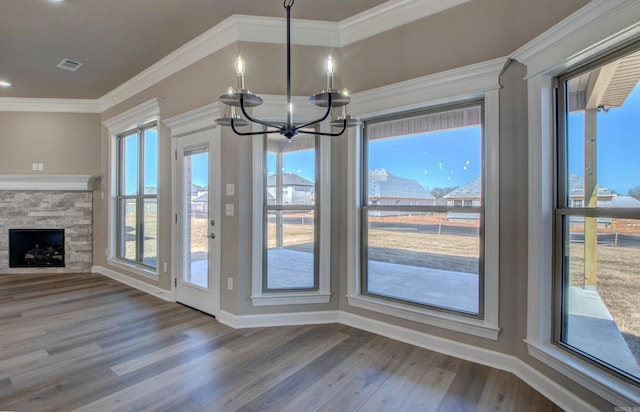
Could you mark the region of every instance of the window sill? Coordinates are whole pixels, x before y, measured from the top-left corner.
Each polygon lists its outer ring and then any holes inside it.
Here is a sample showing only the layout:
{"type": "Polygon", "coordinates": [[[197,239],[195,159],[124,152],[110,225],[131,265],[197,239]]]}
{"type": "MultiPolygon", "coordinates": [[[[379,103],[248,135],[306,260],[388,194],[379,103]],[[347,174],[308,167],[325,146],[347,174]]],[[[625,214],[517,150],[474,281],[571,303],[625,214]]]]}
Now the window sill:
{"type": "Polygon", "coordinates": [[[397,303],[362,295],[347,295],[349,305],[395,317],[413,321],[488,339],[497,340],[500,330],[497,326],[488,325],[482,320],[474,319],[447,313],[434,311],[397,303]]]}
{"type": "Polygon", "coordinates": [[[115,259],[108,259],[108,265],[116,267],[120,269],[126,270],[136,275],[144,277],[155,281],[159,281],[159,277],[157,272],[140,266],[119,260],[115,259]]]}
{"type": "Polygon", "coordinates": [[[289,292],[267,293],[251,296],[253,306],[266,306],[285,305],[308,304],[320,304],[329,303],[331,294],[327,292],[317,292],[289,292]]]}
{"type": "Polygon", "coordinates": [[[573,355],[550,344],[542,344],[528,340],[524,340],[528,347],[529,355],[538,360],[615,405],[640,405],[640,393],[637,387],[630,383],[628,383],[616,378],[597,367],[586,362],[573,355]]]}

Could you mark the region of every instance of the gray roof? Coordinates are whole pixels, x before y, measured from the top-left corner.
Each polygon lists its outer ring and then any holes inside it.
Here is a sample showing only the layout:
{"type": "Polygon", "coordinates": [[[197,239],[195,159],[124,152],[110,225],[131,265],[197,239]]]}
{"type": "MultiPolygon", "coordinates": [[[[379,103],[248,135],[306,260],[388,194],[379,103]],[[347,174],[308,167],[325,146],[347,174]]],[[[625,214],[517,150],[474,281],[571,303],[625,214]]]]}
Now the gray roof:
{"type": "Polygon", "coordinates": [[[612,198],[611,207],[616,208],[640,208],[640,200],[634,198],[630,196],[616,196],[612,198]]]}
{"type": "Polygon", "coordinates": [[[442,198],[452,198],[456,197],[461,198],[479,198],[481,193],[481,181],[480,177],[479,177],[455,189],[442,198]]]}
{"type": "Polygon", "coordinates": [[[196,197],[192,199],[192,202],[195,203],[206,203],[209,201],[208,198],[208,194],[203,194],[201,195],[196,197]]]}
{"type": "MultiPolygon", "coordinates": [[[[314,183],[304,178],[293,173],[285,173],[283,176],[283,186],[305,186],[314,187],[315,185],[314,183]]],[[[276,175],[272,175],[267,177],[267,187],[274,187],[276,184],[276,175]]]]}
{"type": "Polygon", "coordinates": [[[388,198],[400,198],[423,199],[435,199],[433,195],[423,186],[417,181],[413,179],[404,178],[396,176],[384,169],[369,170],[369,180],[368,195],[373,197],[388,198]]]}
{"type": "MultiPolygon", "coordinates": [[[[571,173],[569,177],[569,186],[570,196],[577,197],[584,197],[584,177],[571,173]]],[[[608,188],[597,186],[597,196],[614,196],[608,188]]]]}
{"type": "MultiPolygon", "coordinates": [[[[444,198],[469,198],[480,197],[481,185],[480,177],[479,177],[461,186],[444,196],[444,198]]],[[[578,196],[582,197],[584,194],[584,181],[582,177],[575,174],[570,174],[570,196],[578,196]]],[[[598,186],[597,190],[598,196],[614,196],[609,189],[604,187],[598,186]]]]}

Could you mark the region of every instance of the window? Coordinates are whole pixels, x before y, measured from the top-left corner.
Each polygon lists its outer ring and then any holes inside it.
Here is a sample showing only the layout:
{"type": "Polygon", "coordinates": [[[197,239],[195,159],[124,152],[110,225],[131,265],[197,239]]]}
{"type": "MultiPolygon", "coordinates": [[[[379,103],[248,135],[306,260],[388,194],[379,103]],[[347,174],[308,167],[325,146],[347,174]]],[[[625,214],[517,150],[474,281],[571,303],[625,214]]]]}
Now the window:
{"type": "Polygon", "coordinates": [[[484,226],[483,165],[483,103],[480,101],[397,116],[368,120],[364,127],[361,200],[362,272],[361,293],[368,296],[483,318],[483,230],[484,226]]]}
{"type": "MultiPolygon", "coordinates": [[[[252,244],[252,265],[251,300],[253,306],[324,304],[330,302],[331,198],[330,182],[331,178],[331,140],[313,135],[298,135],[289,140],[277,134],[255,135],[252,143],[253,185],[252,244]]],[[[294,99],[294,104],[300,103],[299,118],[314,118],[313,106],[307,109],[306,99],[294,99]]],[[[269,113],[285,109],[280,102],[267,102],[259,107],[269,113]]]]}
{"type": "Polygon", "coordinates": [[[640,109],[640,51],[636,45],[634,50],[627,49],[559,77],[558,103],[557,180],[557,204],[555,210],[555,264],[554,273],[555,313],[554,341],[564,348],[595,364],[636,383],[640,383],[640,167],[637,156],[640,151],[640,125],[637,120],[640,109]]]}
{"type": "Polygon", "coordinates": [[[264,249],[263,291],[308,290],[318,290],[318,265],[317,242],[319,211],[317,206],[318,192],[316,183],[318,174],[316,157],[317,137],[309,135],[296,136],[294,140],[289,140],[280,136],[264,135],[266,171],[264,189],[264,249]]]}
{"type": "MultiPolygon", "coordinates": [[[[564,150],[557,150],[556,144],[558,140],[553,132],[565,126],[558,127],[556,120],[565,121],[566,113],[562,111],[558,114],[555,92],[558,85],[558,76],[567,73],[568,68],[596,61],[605,53],[633,43],[638,44],[638,17],[640,13],[640,1],[592,2],[513,54],[512,58],[527,66],[528,128],[529,132],[528,159],[529,176],[528,185],[528,256],[527,343],[529,355],[615,405],[639,405],[640,401],[637,383],[610,372],[609,368],[586,358],[558,343],[558,320],[558,299],[562,296],[558,276],[554,276],[554,268],[559,262],[554,257],[554,246],[563,246],[555,239],[554,230],[562,227],[556,223],[558,204],[557,180],[566,181],[568,177],[556,179],[557,168],[556,159],[564,150]]],[[[602,181],[599,175],[597,184],[610,189],[615,187],[602,181]]],[[[583,213],[599,214],[595,207],[583,213]]],[[[563,395],[568,401],[572,395],[567,389],[563,395]]],[[[584,66],[584,73],[595,68],[584,66]]],[[[584,170],[577,174],[584,179],[584,170]]],[[[608,114],[616,113],[612,108],[608,114]]],[[[555,275],[561,273],[555,268],[555,275]]],[[[569,407],[578,410],[586,408],[569,407]]]]}
{"type": "MultiPolygon", "coordinates": [[[[350,306],[389,317],[385,322],[393,323],[395,318],[424,324],[497,341],[499,333],[499,145],[499,76],[504,67],[504,59],[490,61],[382,87],[355,97],[351,114],[365,120],[364,128],[352,130],[348,143],[347,228],[347,301],[350,306]],[[440,300],[428,287],[418,297],[411,278],[400,285],[406,289],[384,285],[384,280],[375,271],[375,264],[394,265],[416,271],[435,273],[446,264],[446,259],[459,265],[453,270],[460,279],[466,273],[471,287],[459,288],[470,296],[470,302],[440,300]],[[444,159],[442,166],[443,177],[451,177],[452,184],[427,182],[424,177],[440,170],[440,160],[434,164],[435,170],[421,165],[415,168],[415,159],[425,155],[427,150],[441,153],[446,149],[470,155],[452,168],[444,159]],[[417,190],[416,182],[433,196],[433,200],[408,195],[399,191],[386,199],[376,195],[376,186],[385,185],[384,180],[402,182],[417,190]],[[464,246],[457,250],[433,249],[443,244],[437,243],[438,235],[457,240],[464,246]],[[452,190],[476,185],[475,196],[464,194],[458,197],[452,190]],[[391,151],[384,153],[384,145],[408,145],[398,154],[391,151]],[[464,226],[463,233],[443,233],[436,230],[464,226]],[[459,146],[461,136],[466,136],[471,146],[459,146]],[[387,235],[400,239],[404,244],[391,244],[387,235]],[[376,164],[375,154],[392,164],[376,164]],[[386,261],[376,261],[378,252],[385,254],[386,261]],[[408,245],[405,238],[415,240],[416,244],[408,245]],[[398,225],[390,225],[384,220],[392,220],[398,225]],[[431,146],[418,149],[423,143],[431,146]]],[[[449,160],[457,155],[445,153],[449,160]]],[[[414,276],[410,270],[405,276],[414,276]]]]}
{"type": "Polygon", "coordinates": [[[150,268],[157,269],[157,254],[158,210],[157,205],[158,137],[157,124],[153,122],[119,135],[117,137],[116,225],[116,258],[126,262],[150,268]]]}

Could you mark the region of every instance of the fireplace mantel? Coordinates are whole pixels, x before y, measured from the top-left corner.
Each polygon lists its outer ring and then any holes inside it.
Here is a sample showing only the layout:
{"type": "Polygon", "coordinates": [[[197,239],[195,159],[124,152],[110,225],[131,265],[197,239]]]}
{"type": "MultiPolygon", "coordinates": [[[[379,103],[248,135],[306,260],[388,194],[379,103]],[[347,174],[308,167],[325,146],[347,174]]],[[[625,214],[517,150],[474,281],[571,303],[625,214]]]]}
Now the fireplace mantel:
{"type": "Polygon", "coordinates": [[[92,191],[94,183],[101,176],[67,174],[63,175],[47,174],[37,174],[0,174],[0,190],[16,190],[23,191],[27,190],[48,191],[92,191]]]}

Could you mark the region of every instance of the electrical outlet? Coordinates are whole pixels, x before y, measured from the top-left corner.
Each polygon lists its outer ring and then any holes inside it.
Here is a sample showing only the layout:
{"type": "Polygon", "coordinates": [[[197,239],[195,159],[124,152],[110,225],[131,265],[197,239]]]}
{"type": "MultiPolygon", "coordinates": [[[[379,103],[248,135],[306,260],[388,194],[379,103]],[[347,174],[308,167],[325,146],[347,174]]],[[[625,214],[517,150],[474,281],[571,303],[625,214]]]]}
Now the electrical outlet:
{"type": "Polygon", "coordinates": [[[225,215],[228,216],[234,216],[235,211],[234,210],[234,204],[226,204],[225,207],[225,215]]]}
{"type": "Polygon", "coordinates": [[[233,279],[232,277],[228,277],[227,280],[227,284],[228,290],[233,290],[233,279]]]}
{"type": "Polygon", "coordinates": [[[229,196],[233,196],[235,193],[235,188],[234,184],[226,184],[226,195],[229,196]]]}
{"type": "Polygon", "coordinates": [[[38,169],[38,163],[32,163],[32,169],[33,171],[37,171],[38,169]]]}
{"type": "Polygon", "coordinates": [[[38,169],[39,171],[43,171],[44,169],[44,164],[42,163],[38,163],[38,169]]]}

